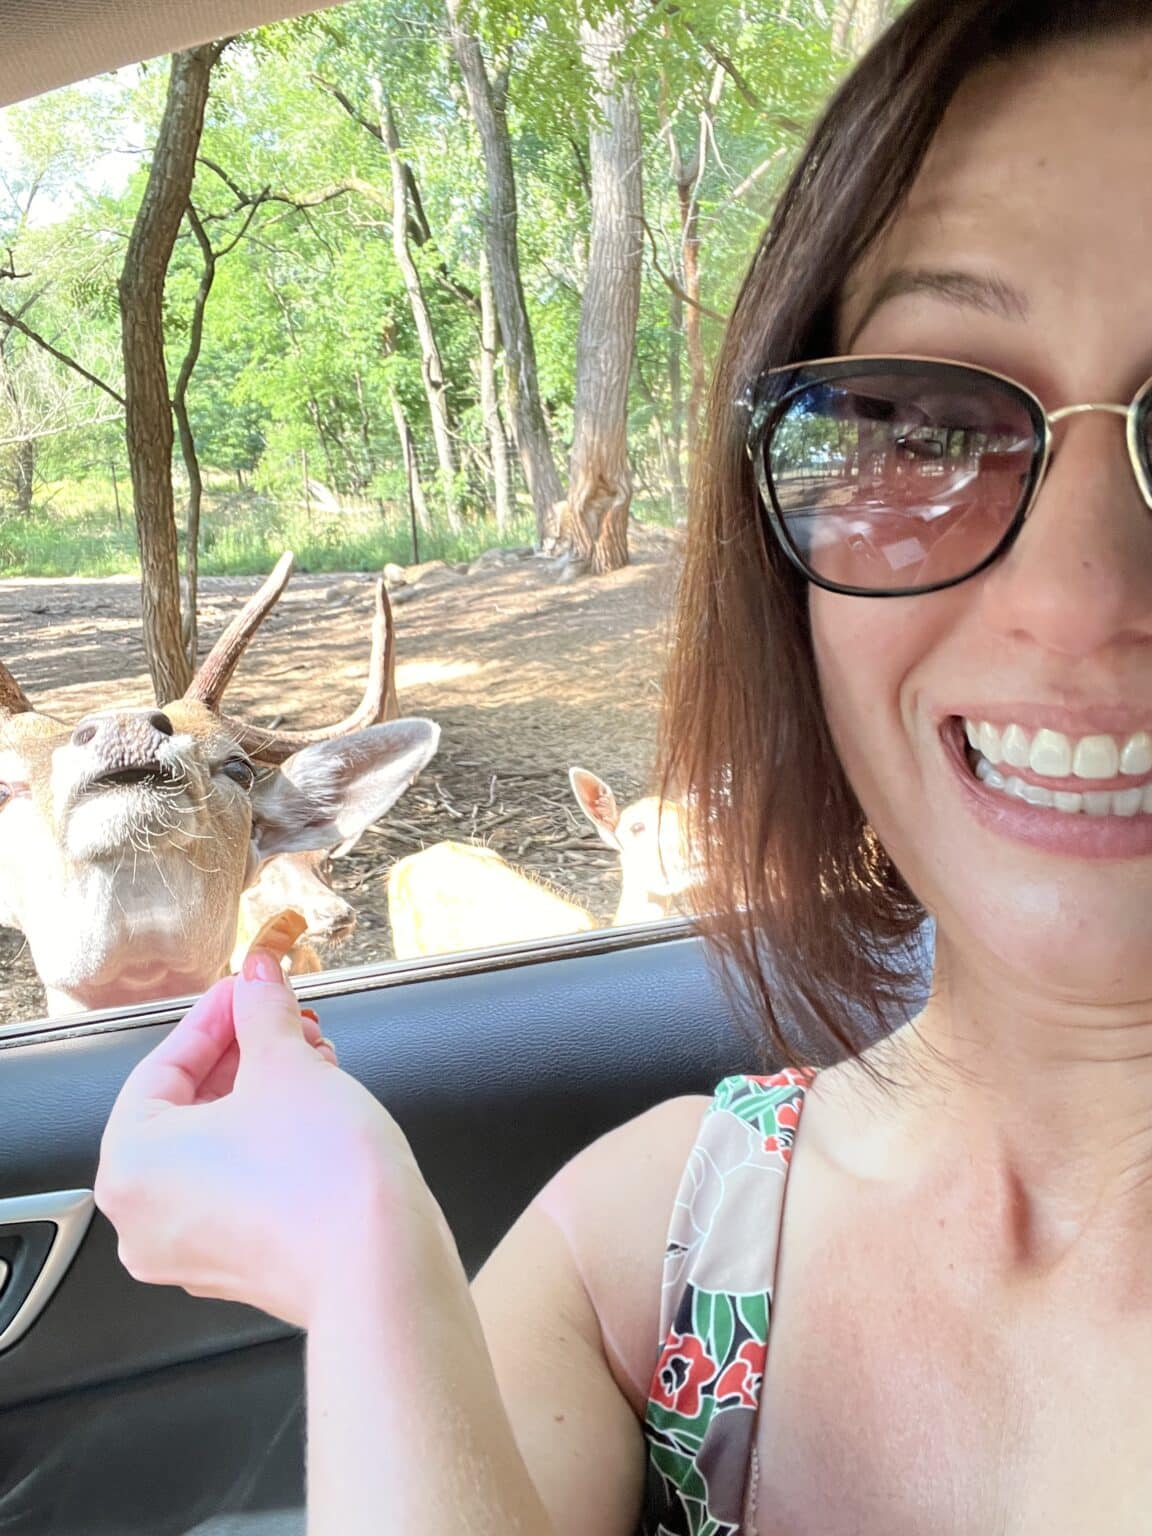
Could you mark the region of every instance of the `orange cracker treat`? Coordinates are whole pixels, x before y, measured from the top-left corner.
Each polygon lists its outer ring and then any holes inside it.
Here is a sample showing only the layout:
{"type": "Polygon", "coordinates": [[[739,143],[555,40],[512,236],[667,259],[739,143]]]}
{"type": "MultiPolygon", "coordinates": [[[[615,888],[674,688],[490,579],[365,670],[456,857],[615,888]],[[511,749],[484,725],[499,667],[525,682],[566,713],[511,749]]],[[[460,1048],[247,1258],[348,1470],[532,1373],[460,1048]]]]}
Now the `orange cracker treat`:
{"type": "Polygon", "coordinates": [[[299,911],[293,908],[287,908],[280,911],[260,928],[249,946],[249,952],[257,948],[269,950],[283,961],[307,930],[307,921],[299,911]]]}

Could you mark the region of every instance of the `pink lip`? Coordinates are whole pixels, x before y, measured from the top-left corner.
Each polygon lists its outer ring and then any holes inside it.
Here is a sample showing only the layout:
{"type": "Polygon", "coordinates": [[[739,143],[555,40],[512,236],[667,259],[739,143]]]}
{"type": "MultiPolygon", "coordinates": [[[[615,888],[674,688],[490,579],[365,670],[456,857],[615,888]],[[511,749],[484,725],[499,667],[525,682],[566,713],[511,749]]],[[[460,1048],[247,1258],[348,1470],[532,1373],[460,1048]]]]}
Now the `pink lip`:
{"type": "MultiPolygon", "coordinates": [[[[1047,808],[1030,806],[987,788],[968,768],[962,727],[957,720],[940,731],[946,755],[970,810],[979,822],[993,832],[1058,856],[1095,860],[1116,860],[1146,857],[1152,854],[1152,815],[1140,814],[1130,818],[1111,816],[1095,818],[1079,813],[1074,815],[1047,808]]],[[[1131,779],[1125,787],[1136,787],[1131,779]]],[[[1075,781],[1082,790],[1084,781],[1075,781]]]]}

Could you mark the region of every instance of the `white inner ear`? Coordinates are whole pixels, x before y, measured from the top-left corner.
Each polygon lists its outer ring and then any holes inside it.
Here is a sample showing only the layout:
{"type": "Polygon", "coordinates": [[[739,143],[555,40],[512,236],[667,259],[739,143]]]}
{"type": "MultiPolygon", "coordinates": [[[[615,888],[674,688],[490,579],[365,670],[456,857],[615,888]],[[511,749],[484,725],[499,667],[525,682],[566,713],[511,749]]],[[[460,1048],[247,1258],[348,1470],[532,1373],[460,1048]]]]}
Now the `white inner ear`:
{"type": "Polygon", "coordinates": [[[391,807],[436,752],[440,729],[429,720],[400,720],[304,748],[286,761],[276,773],[259,782],[253,792],[252,842],[261,862],[277,853],[327,850],[357,837],[391,807]]]}

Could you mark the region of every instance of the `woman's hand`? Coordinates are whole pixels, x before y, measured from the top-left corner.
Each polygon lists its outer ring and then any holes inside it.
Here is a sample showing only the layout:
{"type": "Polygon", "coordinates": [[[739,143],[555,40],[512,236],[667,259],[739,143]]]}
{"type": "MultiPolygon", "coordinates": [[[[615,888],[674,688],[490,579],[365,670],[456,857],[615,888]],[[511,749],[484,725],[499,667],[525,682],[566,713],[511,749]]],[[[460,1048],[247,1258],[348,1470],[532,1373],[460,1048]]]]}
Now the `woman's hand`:
{"type": "Polygon", "coordinates": [[[95,1190],[96,1202],[118,1230],[120,1258],[135,1279],[182,1286],[193,1294],[247,1303],[306,1328],[362,1252],[393,1251],[399,1263],[427,1237],[443,1241],[443,1221],[397,1125],[366,1089],[339,1069],[314,1017],[304,1017],[273,956],[258,951],[246,962],[243,976],[223,980],[208,992],[124,1083],[105,1132],[95,1190]]]}

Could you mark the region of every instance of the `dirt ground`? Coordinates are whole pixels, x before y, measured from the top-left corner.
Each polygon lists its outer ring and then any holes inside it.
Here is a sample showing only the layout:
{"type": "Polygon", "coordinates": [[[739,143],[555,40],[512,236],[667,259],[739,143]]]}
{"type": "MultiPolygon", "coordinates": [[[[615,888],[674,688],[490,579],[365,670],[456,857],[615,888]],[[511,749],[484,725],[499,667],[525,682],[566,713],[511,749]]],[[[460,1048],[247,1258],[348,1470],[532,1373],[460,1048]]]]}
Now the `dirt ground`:
{"type": "MultiPolygon", "coordinates": [[[[666,654],[679,545],[676,534],[650,525],[632,527],[632,565],[605,578],[564,580],[555,563],[522,553],[481,559],[468,567],[430,569],[392,592],[397,635],[397,685],[402,713],[429,716],[442,726],[441,750],[418,782],[335,868],[336,886],[358,910],[357,933],[324,959],[336,967],[390,956],[385,877],[392,861],[439,839],[480,840],[609,922],[618,897],[617,861],[574,804],[566,775],[571,764],[589,767],[610,782],[621,804],[649,789],[662,669],[666,654]]],[[[0,654],[39,710],[73,721],[92,708],[152,702],[140,635],[137,584],[130,578],[0,581],[0,654]]],[[[346,714],[359,697],[368,652],[372,577],[298,574],[254,642],[226,697],[228,713],[292,728],[320,725],[346,714]]],[[[40,1016],[44,997],[19,933],[0,927],[0,1023],[40,1016]]],[[[204,578],[200,625],[204,650],[258,583],[257,578],[204,578]]]]}

